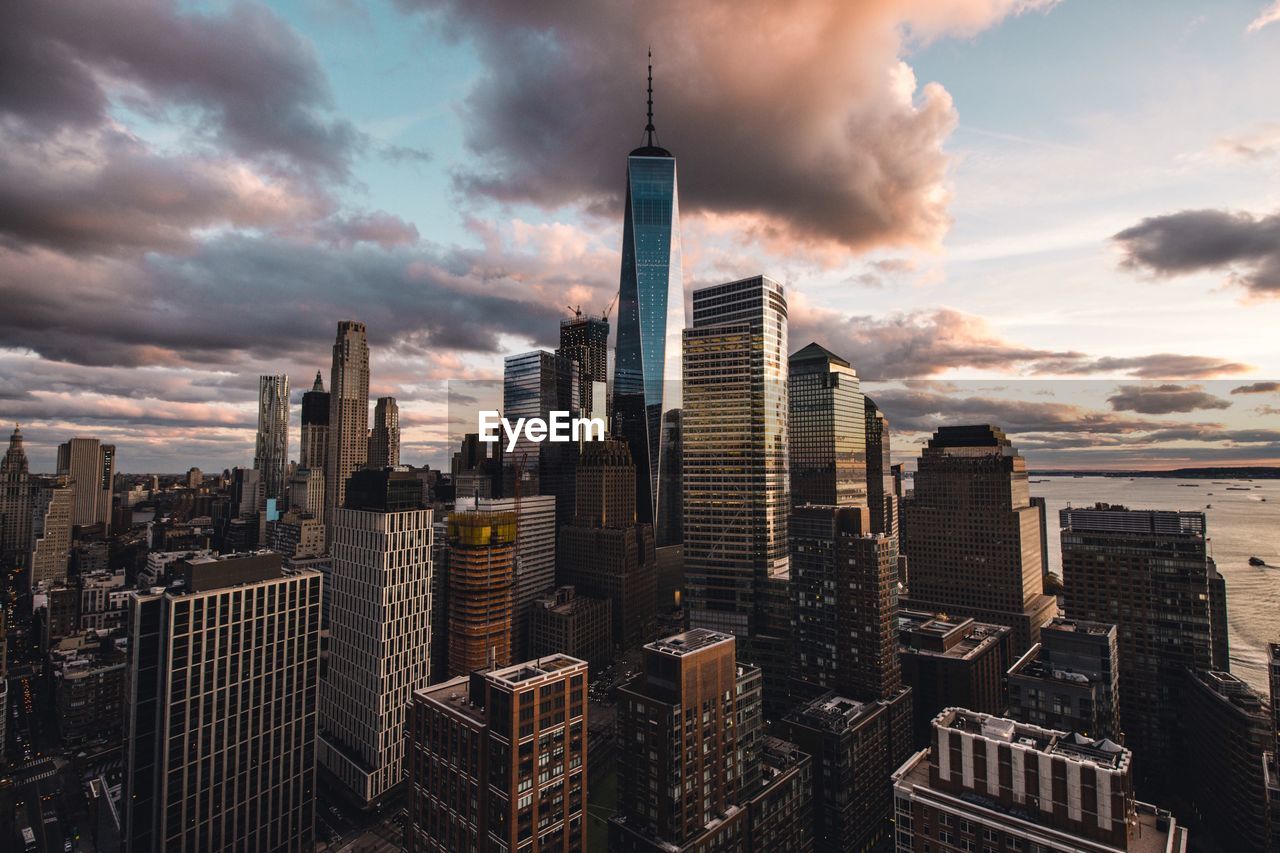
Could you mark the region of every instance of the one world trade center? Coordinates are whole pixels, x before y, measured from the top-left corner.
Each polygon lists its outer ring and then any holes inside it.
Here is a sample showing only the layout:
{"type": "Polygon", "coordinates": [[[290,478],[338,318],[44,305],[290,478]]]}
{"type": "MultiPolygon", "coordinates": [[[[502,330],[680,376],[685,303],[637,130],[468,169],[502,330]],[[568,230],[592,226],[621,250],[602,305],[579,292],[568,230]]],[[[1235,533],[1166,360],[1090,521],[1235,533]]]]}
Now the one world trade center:
{"type": "Polygon", "coordinates": [[[619,311],[613,386],[615,428],[629,445],[637,473],[637,521],[652,523],[658,547],[682,542],[680,470],[681,346],[685,317],[676,171],[676,160],[670,152],[656,144],[653,120],[652,64],[649,71],[648,119],[643,145],[629,153],[627,165],[627,188],[619,296],[619,311]]]}

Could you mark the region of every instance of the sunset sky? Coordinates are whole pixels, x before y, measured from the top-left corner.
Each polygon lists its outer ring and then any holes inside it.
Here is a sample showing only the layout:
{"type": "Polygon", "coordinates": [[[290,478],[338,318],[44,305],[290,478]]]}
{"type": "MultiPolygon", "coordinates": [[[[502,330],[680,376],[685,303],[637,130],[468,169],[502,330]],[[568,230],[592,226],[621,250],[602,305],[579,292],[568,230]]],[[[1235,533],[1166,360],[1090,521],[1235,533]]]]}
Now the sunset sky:
{"type": "Polygon", "coordinates": [[[371,393],[400,399],[406,464],[446,463],[446,380],[499,377],[502,355],[553,345],[566,304],[600,311],[617,291],[626,153],[642,140],[646,49],[653,46],[657,137],[678,159],[687,289],[763,272],[787,285],[792,351],[813,339],[851,360],[900,433],[903,456],[936,423],[990,421],[1006,426],[1035,466],[1155,466],[1280,459],[1280,324],[1280,3],[1263,0],[858,0],[570,3],[305,0],[264,4],[109,0],[67,4],[14,0],[0,8],[0,419],[22,422],[33,470],[51,471],[57,443],[85,434],[118,444],[118,470],[169,472],[252,464],[258,373],[289,373],[296,399],[328,365],[337,320],[365,321],[373,352],[371,393]]]}

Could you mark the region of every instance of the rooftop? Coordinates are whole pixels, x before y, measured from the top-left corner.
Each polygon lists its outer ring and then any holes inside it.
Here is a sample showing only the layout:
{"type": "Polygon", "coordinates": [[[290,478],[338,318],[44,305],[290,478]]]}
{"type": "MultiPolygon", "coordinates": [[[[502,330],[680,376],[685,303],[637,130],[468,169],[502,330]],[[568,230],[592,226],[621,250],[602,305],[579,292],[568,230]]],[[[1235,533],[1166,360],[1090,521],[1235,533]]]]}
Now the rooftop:
{"type": "Polygon", "coordinates": [[[959,659],[969,658],[988,648],[1010,633],[1011,629],[1006,626],[978,622],[969,618],[962,619],[919,611],[899,610],[898,617],[901,651],[909,653],[959,659]]]}
{"type": "Polygon", "coordinates": [[[1049,755],[1060,755],[1071,760],[1091,764],[1099,768],[1118,771],[1127,769],[1131,754],[1125,748],[1106,738],[1096,739],[1077,733],[1070,733],[1048,729],[962,708],[948,708],[938,714],[933,723],[936,728],[955,730],[984,739],[1016,744],[1049,755]]]}
{"type": "Polygon", "coordinates": [[[644,648],[663,654],[678,657],[727,642],[734,643],[734,636],[702,628],[695,628],[688,631],[661,639],[648,644],[644,648]]]}
{"type": "Polygon", "coordinates": [[[835,733],[847,731],[857,720],[868,716],[882,707],[877,703],[859,701],[836,695],[829,694],[812,701],[796,710],[792,716],[796,721],[814,728],[820,728],[835,733]]]}

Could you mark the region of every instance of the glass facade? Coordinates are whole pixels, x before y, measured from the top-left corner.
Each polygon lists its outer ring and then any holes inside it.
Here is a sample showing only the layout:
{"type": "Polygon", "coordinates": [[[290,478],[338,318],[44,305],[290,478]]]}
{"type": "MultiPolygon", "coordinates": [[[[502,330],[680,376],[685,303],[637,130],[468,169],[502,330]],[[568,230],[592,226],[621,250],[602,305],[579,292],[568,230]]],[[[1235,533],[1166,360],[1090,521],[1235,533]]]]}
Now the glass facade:
{"type": "Polygon", "coordinates": [[[666,150],[650,145],[633,151],[629,158],[614,379],[615,427],[628,442],[637,467],[637,501],[639,521],[653,523],[659,546],[680,543],[679,520],[671,517],[670,504],[663,496],[680,487],[671,481],[671,466],[662,462],[680,450],[674,442],[679,430],[670,428],[680,409],[681,336],[685,320],[675,159],[666,150]]]}
{"type": "Polygon", "coordinates": [[[794,505],[867,506],[867,463],[863,397],[858,377],[849,363],[814,342],[790,356],[788,385],[789,405],[789,453],[792,501],[794,505]]]}

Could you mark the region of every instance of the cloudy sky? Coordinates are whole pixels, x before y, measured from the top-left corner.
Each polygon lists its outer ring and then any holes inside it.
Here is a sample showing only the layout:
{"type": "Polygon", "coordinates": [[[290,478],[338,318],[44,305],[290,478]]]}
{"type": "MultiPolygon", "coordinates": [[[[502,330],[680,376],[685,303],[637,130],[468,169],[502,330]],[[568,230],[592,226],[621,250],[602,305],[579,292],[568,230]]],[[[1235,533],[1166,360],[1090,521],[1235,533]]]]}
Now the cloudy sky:
{"type": "Polygon", "coordinates": [[[764,271],[788,285],[793,349],[815,339],[852,360],[901,431],[903,453],[936,422],[994,420],[1013,431],[1035,465],[1142,465],[1266,461],[1280,452],[1280,105],[1280,3],[1080,0],[846,0],[596,3],[299,0],[275,3],[126,0],[66,3],[13,0],[0,8],[0,419],[23,422],[34,469],[51,469],[56,443],[79,434],[116,442],[121,471],[213,470],[251,462],[257,374],[288,372],[298,396],[327,365],[337,320],[364,320],[374,349],[372,393],[401,399],[406,463],[444,462],[446,380],[498,376],[503,355],[552,345],[567,303],[601,310],[617,288],[625,155],[641,138],[646,47],[654,46],[658,138],[679,157],[686,282],[690,288],[764,271]]]}

